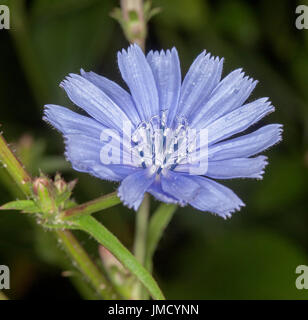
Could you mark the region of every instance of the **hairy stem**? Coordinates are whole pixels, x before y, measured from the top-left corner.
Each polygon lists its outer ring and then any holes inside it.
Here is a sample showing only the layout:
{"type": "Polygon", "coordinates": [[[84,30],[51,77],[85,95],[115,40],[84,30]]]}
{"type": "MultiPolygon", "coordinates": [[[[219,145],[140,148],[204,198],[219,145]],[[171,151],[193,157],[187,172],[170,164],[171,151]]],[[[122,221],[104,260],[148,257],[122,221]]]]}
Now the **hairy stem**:
{"type": "Polygon", "coordinates": [[[74,236],[70,231],[66,230],[62,231],[57,229],[55,232],[58,238],[68,254],[76,264],[79,270],[84,274],[95,289],[98,294],[104,299],[111,300],[118,299],[122,299],[113,288],[110,284],[108,286],[108,281],[98,268],[93,262],[74,236]]]}
{"type": "Polygon", "coordinates": [[[10,149],[2,134],[0,134],[0,160],[3,166],[18,186],[21,191],[28,197],[32,195],[32,191],[31,184],[32,179],[25,169],[21,163],[10,149]]]}

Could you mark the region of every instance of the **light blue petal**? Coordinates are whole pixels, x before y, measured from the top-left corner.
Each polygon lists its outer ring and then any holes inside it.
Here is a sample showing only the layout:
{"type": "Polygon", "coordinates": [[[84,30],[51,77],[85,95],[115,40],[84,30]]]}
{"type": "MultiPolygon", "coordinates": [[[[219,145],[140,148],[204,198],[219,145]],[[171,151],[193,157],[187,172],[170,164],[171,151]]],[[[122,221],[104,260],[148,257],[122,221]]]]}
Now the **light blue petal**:
{"type": "Polygon", "coordinates": [[[96,165],[92,165],[90,173],[93,175],[101,179],[115,181],[120,181],[132,174],[141,170],[143,169],[139,168],[138,168],[127,165],[115,165],[117,164],[103,165],[100,164],[96,165]]]}
{"type": "Polygon", "coordinates": [[[178,203],[179,201],[170,195],[163,191],[162,187],[161,186],[161,182],[159,181],[155,181],[148,190],[148,192],[154,196],[154,197],[160,201],[167,203],[178,203]]]}
{"type": "Polygon", "coordinates": [[[155,80],[151,69],[141,49],[136,44],[131,46],[127,49],[127,53],[123,48],[122,52],[118,52],[118,64],[122,77],[128,86],[139,114],[141,120],[149,121],[154,116],[159,114],[159,100],[155,80]]]}
{"type": "Polygon", "coordinates": [[[258,82],[243,76],[245,74],[239,69],[232,72],[223,79],[217,86],[213,91],[209,99],[205,104],[200,106],[192,116],[191,114],[191,126],[197,129],[206,127],[215,120],[239,107],[241,107],[250,95],[258,82]]]}
{"type": "Polygon", "coordinates": [[[265,150],[277,143],[282,139],[281,135],[282,131],[282,125],[278,124],[271,124],[262,127],[259,129],[249,134],[236,138],[229,140],[210,146],[208,150],[208,158],[211,160],[223,160],[228,159],[245,157],[249,157],[265,150]]]}
{"type": "Polygon", "coordinates": [[[225,160],[215,161],[209,161],[207,171],[203,174],[211,178],[218,179],[248,178],[253,178],[262,179],[262,175],[264,174],[264,167],[268,164],[267,157],[263,156],[259,156],[254,158],[237,158],[225,160]]]}
{"type": "Polygon", "coordinates": [[[122,181],[118,190],[118,195],[123,203],[130,208],[138,209],[143,199],[144,194],[155,180],[155,175],[151,174],[148,170],[143,169],[136,172],[128,176],[122,181]]]}
{"type": "Polygon", "coordinates": [[[227,138],[233,135],[241,132],[245,130],[268,114],[274,111],[274,108],[268,100],[267,98],[262,98],[247,104],[241,107],[236,109],[213,122],[207,127],[208,131],[208,145],[210,145],[227,138]]]}
{"type": "Polygon", "coordinates": [[[108,79],[93,72],[86,72],[81,69],[81,75],[103,91],[114,103],[122,109],[136,127],[140,123],[140,119],[135,105],[130,94],[114,82],[108,79]]]}
{"type": "Polygon", "coordinates": [[[75,104],[83,109],[95,119],[100,122],[107,127],[116,129],[120,132],[122,132],[124,122],[130,123],[130,120],[121,108],[114,103],[106,94],[92,83],[86,79],[79,75],[75,74],[71,74],[59,85],[64,88],[66,92],[69,97],[75,104]]]}
{"type": "Polygon", "coordinates": [[[245,206],[241,199],[230,189],[212,180],[203,177],[197,176],[190,176],[190,179],[201,186],[196,196],[189,201],[189,204],[197,209],[202,211],[206,211],[217,214],[224,218],[230,217],[233,212],[240,209],[243,206],[245,206]]]}
{"type": "Polygon", "coordinates": [[[57,129],[64,134],[81,134],[85,135],[99,139],[102,131],[105,127],[100,123],[92,118],[86,117],[72,111],[66,108],[60,106],[54,105],[46,105],[44,111],[44,115],[43,119],[52,125],[57,129]]]}
{"type": "Polygon", "coordinates": [[[219,58],[212,57],[204,51],[197,57],[191,66],[185,77],[183,81],[179,103],[179,115],[183,116],[189,120],[191,115],[195,110],[199,110],[201,106],[203,106],[209,98],[212,91],[217,85],[219,83],[221,76],[223,64],[223,59],[219,60],[219,58]]]}
{"type": "Polygon", "coordinates": [[[200,164],[186,164],[178,165],[173,171],[183,173],[190,174],[195,174],[205,176],[216,179],[222,179],[245,178],[253,178],[262,179],[262,175],[264,174],[264,169],[267,164],[267,157],[263,156],[259,156],[255,158],[236,158],[225,160],[214,161],[210,160],[208,161],[207,166],[200,166],[200,164]]]}
{"type": "Polygon", "coordinates": [[[57,129],[62,132],[65,136],[76,135],[87,136],[93,138],[93,143],[95,143],[98,147],[102,148],[106,144],[108,144],[108,150],[112,149],[113,150],[121,148],[122,156],[121,161],[125,156],[125,160],[133,162],[136,158],[134,153],[131,152],[131,147],[130,143],[114,130],[109,129],[106,131],[106,139],[102,135],[103,131],[107,129],[106,127],[105,127],[97,121],[91,118],[83,116],[69,110],[69,109],[54,105],[47,105],[44,110],[45,115],[43,119],[53,125],[57,129]],[[109,132],[110,130],[115,134],[111,136],[109,132]],[[101,140],[101,135],[103,139],[101,140]]]}
{"type": "MultiPolygon", "coordinates": [[[[57,129],[63,133],[65,138],[66,150],[65,154],[67,159],[71,162],[73,168],[78,171],[89,173],[99,178],[107,180],[119,181],[136,171],[138,169],[128,165],[117,164],[103,165],[100,159],[100,153],[103,142],[100,141],[100,135],[103,129],[105,129],[103,125],[91,118],[83,116],[62,107],[53,105],[48,105],[45,109],[45,115],[44,120],[52,124],[57,129]]],[[[108,142],[110,147],[114,148],[119,145],[114,139],[108,142]]],[[[122,149],[125,154],[129,151],[122,145],[122,149]]]]}
{"type": "Polygon", "coordinates": [[[137,170],[135,167],[118,164],[102,165],[100,158],[101,144],[95,139],[87,136],[72,134],[74,135],[66,135],[65,138],[66,149],[65,153],[66,157],[71,163],[73,168],[78,171],[82,172],[86,172],[104,180],[119,181],[126,177],[128,174],[132,174],[137,170]]]}
{"type": "Polygon", "coordinates": [[[181,85],[181,72],[179,59],[177,51],[174,47],[172,50],[162,51],[161,52],[155,51],[150,51],[147,56],[147,60],[152,70],[155,79],[159,97],[159,103],[160,111],[168,110],[167,126],[170,127],[176,115],[177,111],[181,85]]]}
{"type": "Polygon", "coordinates": [[[178,173],[173,172],[169,170],[166,174],[161,176],[161,183],[163,191],[168,194],[175,198],[179,201],[181,205],[187,204],[190,200],[194,198],[200,187],[194,180],[192,180],[190,176],[185,175],[178,173]]]}

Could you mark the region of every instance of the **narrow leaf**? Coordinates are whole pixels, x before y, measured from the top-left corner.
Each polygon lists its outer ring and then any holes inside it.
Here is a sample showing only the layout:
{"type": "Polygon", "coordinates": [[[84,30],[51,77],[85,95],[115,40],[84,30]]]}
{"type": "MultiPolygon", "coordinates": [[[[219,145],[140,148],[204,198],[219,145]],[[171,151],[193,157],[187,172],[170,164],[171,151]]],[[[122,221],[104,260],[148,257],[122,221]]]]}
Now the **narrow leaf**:
{"type": "Polygon", "coordinates": [[[74,220],[73,224],[91,235],[102,245],[112,253],[123,265],[125,267],[141,281],[153,298],[159,300],[163,300],[164,297],[160,289],[155,281],[148,271],[139,263],[129,250],[125,248],[117,238],[107,229],[101,224],[97,220],[90,216],[82,216],[79,218],[74,220]]]}
{"type": "Polygon", "coordinates": [[[115,191],[114,193],[108,194],[93,200],[77,206],[73,207],[62,212],[63,218],[65,220],[79,217],[83,215],[89,215],[96,212],[103,210],[116,205],[120,203],[121,201],[118,197],[115,191]]]}
{"type": "Polygon", "coordinates": [[[24,212],[33,213],[39,212],[39,208],[36,205],[34,201],[30,200],[15,200],[17,201],[12,201],[5,204],[0,207],[0,210],[20,210],[24,212]]]}

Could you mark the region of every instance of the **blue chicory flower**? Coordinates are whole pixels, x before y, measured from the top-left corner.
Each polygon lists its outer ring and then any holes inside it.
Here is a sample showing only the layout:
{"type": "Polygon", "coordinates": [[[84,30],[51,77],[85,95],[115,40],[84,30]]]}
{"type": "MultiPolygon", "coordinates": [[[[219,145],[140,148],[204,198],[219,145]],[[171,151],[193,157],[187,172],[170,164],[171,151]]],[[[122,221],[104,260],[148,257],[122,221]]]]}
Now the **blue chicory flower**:
{"type": "Polygon", "coordinates": [[[121,74],[129,89],[129,93],[115,83],[93,72],[81,71],[81,75],[70,74],[60,85],[66,92],[71,101],[86,112],[87,116],[81,115],[61,106],[46,105],[44,119],[65,135],[66,156],[75,170],[88,173],[105,180],[122,182],[118,189],[118,194],[124,204],[137,210],[146,191],[159,200],[168,203],[188,204],[200,210],[215,213],[225,218],[245,204],[234,192],[212,179],[255,178],[261,179],[268,159],[261,155],[252,157],[280,141],[282,129],[281,124],[270,124],[242,136],[238,135],[275,109],[266,97],[244,104],[258,82],[246,76],[240,68],[232,72],[221,80],[223,60],[212,56],[204,51],[196,58],[182,82],[180,65],[177,50],[151,51],[145,56],[137,45],[131,45],[128,49],[118,53],[118,63],[121,74]],[[101,152],[105,147],[116,156],[109,164],[102,161],[101,152]],[[132,134],[124,139],[123,122],[130,125],[132,134]],[[186,137],[194,130],[192,138],[196,147],[193,151],[186,137]],[[198,138],[196,132],[206,134],[206,140],[202,145],[202,135],[198,138]],[[203,161],[206,165],[204,169],[194,170],[203,161]],[[119,135],[111,135],[106,139],[106,132],[114,131],[119,135]],[[123,158],[130,158],[132,162],[124,162],[123,158]],[[192,161],[192,153],[196,161],[192,161]]]}

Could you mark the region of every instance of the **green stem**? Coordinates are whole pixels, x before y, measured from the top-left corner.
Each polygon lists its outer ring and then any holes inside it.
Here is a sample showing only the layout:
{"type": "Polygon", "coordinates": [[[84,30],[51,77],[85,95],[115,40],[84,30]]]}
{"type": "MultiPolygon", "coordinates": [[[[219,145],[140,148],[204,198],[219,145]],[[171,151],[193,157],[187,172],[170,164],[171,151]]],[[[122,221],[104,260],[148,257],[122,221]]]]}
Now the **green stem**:
{"type": "Polygon", "coordinates": [[[7,171],[12,178],[16,183],[21,191],[29,198],[32,194],[31,182],[32,180],[30,176],[26,171],[23,166],[13,153],[9,148],[7,143],[1,133],[0,138],[0,160],[7,171]]]}
{"type": "Polygon", "coordinates": [[[106,209],[121,203],[121,201],[118,197],[116,192],[109,194],[90,201],[66,210],[62,212],[63,219],[64,221],[69,219],[76,218],[77,218],[83,215],[89,215],[96,212],[106,209]]]}
{"type": "Polygon", "coordinates": [[[92,285],[95,289],[98,294],[104,299],[109,300],[121,299],[121,298],[109,283],[107,286],[108,281],[99,270],[96,266],[71,232],[67,230],[62,231],[60,230],[56,230],[55,233],[69,255],[72,259],[77,265],[77,266],[87,278],[92,285]]]}
{"type": "MultiPolygon", "coordinates": [[[[134,254],[137,259],[143,266],[145,262],[146,250],[146,244],[147,234],[148,222],[150,206],[150,198],[148,194],[145,194],[143,201],[138,210],[136,214],[135,234],[134,245],[134,254]]],[[[142,286],[140,282],[137,282],[135,287],[133,291],[133,297],[136,299],[140,299],[142,295],[142,286]]]]}

